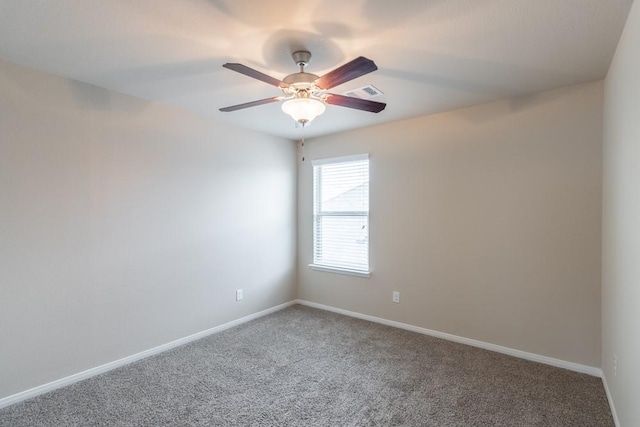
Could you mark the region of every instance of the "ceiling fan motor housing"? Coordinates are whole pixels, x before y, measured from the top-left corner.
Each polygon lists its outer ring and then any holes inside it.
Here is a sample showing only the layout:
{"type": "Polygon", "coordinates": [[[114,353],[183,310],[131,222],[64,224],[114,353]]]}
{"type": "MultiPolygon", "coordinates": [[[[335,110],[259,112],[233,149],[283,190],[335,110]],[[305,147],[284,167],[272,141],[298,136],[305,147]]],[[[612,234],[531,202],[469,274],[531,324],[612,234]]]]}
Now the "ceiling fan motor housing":
{"type": "Polygon", "coordinates": [[[294,90],[288,92],[309,91],[314,91],[318,89],[314,87],[314,82],[319,78],[317,75],[310,73],[306,73],[303,68],[308,65],[311,55],[310,51],[300,50],[292,53],[292,57],[294,61],[300,68],[300,72],[288,75],[282,81],[293,87],[294,90]]]}
{"type": "Polygon", "coordinates": [[[302,72],[291,74],[282,79],[284,82],[291,85],[306,84],[310,84],[317,80],[318,76],[314,74],[310,73],[302,72]]]}

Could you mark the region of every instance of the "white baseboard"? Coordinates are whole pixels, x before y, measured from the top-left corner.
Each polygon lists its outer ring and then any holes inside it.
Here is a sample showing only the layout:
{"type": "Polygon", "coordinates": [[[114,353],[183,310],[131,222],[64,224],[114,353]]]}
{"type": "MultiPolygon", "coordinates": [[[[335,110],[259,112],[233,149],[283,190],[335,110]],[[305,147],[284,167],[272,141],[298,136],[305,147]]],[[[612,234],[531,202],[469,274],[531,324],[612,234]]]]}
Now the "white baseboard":
{"type": "Polygon", "coordinates": [[[27,399],[32,398],[50,391],[73,384],[77,382],[134,362],[160,353],[202,338],[222,331],[283,309],[298,303],[294,300],[232,321],[179,339],[132,355],[59,379],[0,399],[0,409],[27,399]]]}
{"type": "Polygon", "coordinates": [[[100,374],[185,344],[283,309],[295,304],[299,304],[345,315],[419,333],[508,355],[595,376],[602,378],[616,426],[620,426],[606,380],[600,368],[592,367],[497,345],[402,323],[304,300],[294,300],[244,317],[174,341],[71,375],[0,399],[0,409],[19,402],[100,374]]]}
{"type": "Polygon", "coordinates": [[[620,427],[620,424],[612,397],[608,385],[606,378],[606,377],[603,373],[602,378],[602,379],[605,391],[609,405],[614,421],[616,427],[620,427]]]}
{"type": "Polygon", "coordinates": [[[576,363],[553,358],[523,351],[468,338],[406,324],[399,322],[333,307],[304,300],[297,300],[298,304],[333,312],[348,316],[370,321],[435,337],[492,351],[532,361],[566,369],[577,372],[599,377],[603,376],[601,369],[576,363]]]}

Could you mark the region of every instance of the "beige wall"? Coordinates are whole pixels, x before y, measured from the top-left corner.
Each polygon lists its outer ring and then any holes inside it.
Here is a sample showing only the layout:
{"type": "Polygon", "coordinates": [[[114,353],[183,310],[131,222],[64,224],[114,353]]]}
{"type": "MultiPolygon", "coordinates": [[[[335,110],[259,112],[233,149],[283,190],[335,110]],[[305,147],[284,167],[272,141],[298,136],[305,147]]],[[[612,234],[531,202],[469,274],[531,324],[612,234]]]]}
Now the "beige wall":
{"type": "Polygon", "coordinates": [[[603,368],[621,427],[640,426],[640,325],[640,49],[640,6],[637,1],[633,6],[605,82],[603,188],[603,239],[602,314],[603,368]],[[614,355],[617,356],[617,377],[614,372],[614,355]]]}
{"type": "Polygon", "coordinates": [[[600,263],[602,112],[603,83],[596,82],[436,115],[413,119],[315,139],[306,144],[307,161],[298,165],[299,295],[301,299],[590,366],[600,367],[600,263]],[[370,152],[371,171],[370,230],[372,276],[368,279],[311,270],[306,266],[312,261],[312,159],[370,152]],[[401,304],[391,303],[392,290],[401,291],[401,304]]]}
{"type": "MultiPolygon", "coordinates": [[[[295,170],[298,166],[298,295],[302,299],[591,366],[600,366],[600,271],[602,83],[575,86],[516,99],[319,138],[307,143],[305,163],[298,162],[290,142],[213,122],[166,107],[0,62],[0,391],[2,397],[177,339],[295,298],[295,170]],[[308,270],[311,259],[311,159],[369,152],[371,156],[371,279],[308,270]],[[234,289],[244,288],[245,301],[234,303],[234,289]],[[401,304],[391,303],[391,290],[402,291],[401,304]]],[[[610,75],[608,87],[617,82],[610,75]]]]}
{"type": "Polygon", "coordinates": [[[0,398],[109,362],[295,299],[295,145],[288,141],[212,122],[183,112],[39,72],[0,62],[0,398]],[[235,303],[236,288],[244,288],[244,301],[235,303]]]}

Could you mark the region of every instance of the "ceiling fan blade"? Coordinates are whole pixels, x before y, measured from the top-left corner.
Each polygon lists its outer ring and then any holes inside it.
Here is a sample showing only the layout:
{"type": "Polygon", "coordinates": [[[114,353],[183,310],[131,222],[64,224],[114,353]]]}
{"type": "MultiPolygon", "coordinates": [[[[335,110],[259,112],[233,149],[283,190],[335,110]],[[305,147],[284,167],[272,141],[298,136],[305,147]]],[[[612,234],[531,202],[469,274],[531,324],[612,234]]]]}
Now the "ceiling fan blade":
{"type": "Polygon", "coordinates": [[[328,94],[326,101],[326,103],[340,106],[344,107],[357,109],[370,112],[377,113],[385,109],[387,103],[383,103],[374,101],[351,97],[333,94],[328,94]]]}
{"type": "Polygon", "coordinates": [[[283,97],[271,97],[273,98],[268,98],[251,102],[236,105],[222,108],[218,110],[224,112],[229,112],[238,110],[251,107],[257,106],[274,102],[280,101],[283,97]]]}
{"type": "Polygon", "coordinates": [[[317,86],[323,89],[330,89],[341,84],[359,77],[374,71],[378,69],[375,63],[371,60],[361,56],[341,66],[319,78],[315,82],[317,86]]]}
{"type": "Polygon", "coordinates": [[[237,72],[264,82],[277,87],[281,88],[285,88],[289,86],[289,84],[275,78],[267,75],[256,70],[239,63],[224,63],[223,67],[237,72]]]}

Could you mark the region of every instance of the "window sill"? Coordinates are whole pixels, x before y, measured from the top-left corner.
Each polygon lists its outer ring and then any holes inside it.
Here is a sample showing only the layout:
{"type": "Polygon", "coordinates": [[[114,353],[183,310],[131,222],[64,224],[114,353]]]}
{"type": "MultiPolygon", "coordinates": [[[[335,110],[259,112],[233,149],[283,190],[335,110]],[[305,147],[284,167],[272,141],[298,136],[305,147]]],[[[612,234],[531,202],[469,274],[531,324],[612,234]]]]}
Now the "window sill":
{"type": "Polygon", "coordinates": [[[315,270],[328,272],[355,276],[369,278],[371,275],[370,271],[363,271],[347,269],[320,265],[314,264],[309,264],[309,268],[315,270]]]}

